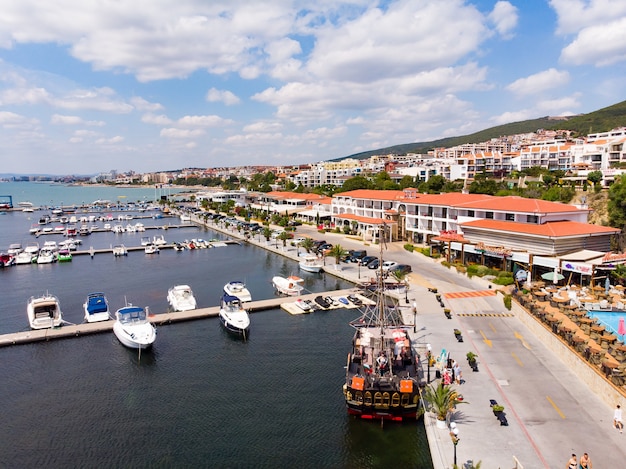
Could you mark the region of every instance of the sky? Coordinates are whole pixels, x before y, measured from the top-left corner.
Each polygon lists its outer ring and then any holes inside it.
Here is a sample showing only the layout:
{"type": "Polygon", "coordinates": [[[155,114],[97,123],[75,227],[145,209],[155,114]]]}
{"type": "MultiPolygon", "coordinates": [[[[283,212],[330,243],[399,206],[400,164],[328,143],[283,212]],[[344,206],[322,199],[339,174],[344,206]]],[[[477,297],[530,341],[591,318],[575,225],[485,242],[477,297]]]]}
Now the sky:
{"type": "Polygon", "coordinates": [[[500,124],[541,117],[590,112],[626,100],[626,0],[408,0],[386,1],[364,0],[80,0],[3,0],[0,18],[0,173],[41,174],[95,174],[112,170],[142,172],[252,165],[282,166],[313,163],[400,144],[464,135],[500,124]]]}

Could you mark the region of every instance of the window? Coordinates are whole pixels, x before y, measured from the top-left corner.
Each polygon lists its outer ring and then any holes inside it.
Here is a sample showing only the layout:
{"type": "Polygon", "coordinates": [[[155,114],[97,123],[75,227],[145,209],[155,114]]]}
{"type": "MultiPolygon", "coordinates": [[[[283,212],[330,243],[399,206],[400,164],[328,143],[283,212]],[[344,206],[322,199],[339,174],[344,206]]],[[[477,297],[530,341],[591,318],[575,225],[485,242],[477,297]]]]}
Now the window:
{"type": "Polygon", "coordinates": [[[537,215],[527,215],[527,222],[530,223],[537,224],[539,219],[537,215]]]}
{"type": "Polygon", "coordinates": [[[485,218],[488,219],[493,219],[494,217],[494,216],[493,212],[486,212],[485,214],[485,218]]]}
{"type": "Polygon", "coordinates": [[[505,219],[508,221],[515,221],[515,215],[510,213],[508,213],[505,215],[505,219]]]}
{"type": "Polygon", "coordinates": [[[468,217],[475,217],[475,213],[474,210],[468,210],[468,217]]]}

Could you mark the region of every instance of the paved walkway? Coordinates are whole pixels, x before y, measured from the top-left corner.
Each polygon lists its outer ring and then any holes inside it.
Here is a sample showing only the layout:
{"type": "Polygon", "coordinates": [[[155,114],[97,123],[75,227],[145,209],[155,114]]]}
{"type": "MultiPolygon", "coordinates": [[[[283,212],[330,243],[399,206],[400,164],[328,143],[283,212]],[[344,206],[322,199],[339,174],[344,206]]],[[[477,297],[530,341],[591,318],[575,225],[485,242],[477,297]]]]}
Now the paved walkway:
{"type": "MultiPolygon", "coordinates": [[[[413,303],[417,303],[417,323],[412,339],[423,354],[430,347],[436,356],[444,349],[461,365],[463,384],[457,387],[467,404],[459,405],[451,417],[459,430],[459,442],[456,448],[457,464],[462,469],[467,461],[481,462],[481,468],[563,468],[572,453],[589,452],[595,469],[624,467],[626,459],[626,438],[612,427],[613,408],[617,402],[607,402],[574,373],[567,357],[557,357],[517,314],[527,314],[520,308],[515,309],[515,315],[504,308],[502,295],[489,293],[497,287],[479,279],[468,279],[417,253],[408,253],[400,243],[390,243],[384,253],[384,259],[410,264],[413,270],[404,321],[413,324],[413,303]],[[491,398],[504,406],[508,426],[502,426],[490,409],[491,398]],[[467,365],[465,356],[470,350],[479,355],[479,372],[473,372],[467,365]],[[453,312],[449,320],[443,313],[443,309],[429,288],[437,288],[447,308],[453,312]],[[453,332],[454,328],[462,331],[463,342],[457,342],[453,332]]],[[[455,451],[448,429],[437,428],[435,419],[427,412],[425,423],[435,469],[452,468],[455,451]]],[[[298,227],[298,232],[341,245],[346,249],[364,249],[364,242],[336,234],[318,234],[313,227],[298,227]]],[[[342,264],[341,269],[328,268],[328,273],[356,282],[366,274],[354,264],[342,264]]],[[[250,241],[280,254],[296,259],[297,248],[270,245],[262,239],[250,241]]],[[[368,254],[377,255],[378,246],[366,246],[368,254]]],[[[435,370],[431,369],[430,376],[436,385],[435,370]]]]}

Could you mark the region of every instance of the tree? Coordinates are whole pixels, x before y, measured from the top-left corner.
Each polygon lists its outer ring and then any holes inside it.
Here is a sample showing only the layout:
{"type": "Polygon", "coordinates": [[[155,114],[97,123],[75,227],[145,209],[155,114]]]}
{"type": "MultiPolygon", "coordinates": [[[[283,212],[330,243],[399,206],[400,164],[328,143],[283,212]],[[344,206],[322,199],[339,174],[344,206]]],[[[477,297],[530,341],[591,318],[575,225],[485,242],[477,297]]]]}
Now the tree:
{"type": "Polygon", "coordinates": [[[446,420],[448,413],[454,409],[457,404],[468,403],[467,401],[459,400],[457,391],[453,387],[440,384],[442,385],[430,385],[425,387],[423,395],[428,404],[429,410],[435,413],[438,420],[446,420]]]}
{"type": "Polygon", "coordinates": [[[347,254],[347,252],[341,245],[337,244],[330,249],[329,255],[335,258],[337,266],[341,261],[341,259],[345,257],[347,254]]]}
{"type": "Polygon", "coordinates": [[[603,175],[601,171],[597,170],[598,171],[591,171],[587,176],[587,180],[591,182],[595,185],[596,185],[602,181],[603,177],[603,175]]]}
{"type": "Polygon", "coordinates": [[[400,189],[404,189],[408,188],[415,187],[415,179],[408,175],[404,175],[406,176],[403,176],[399,183],[399,185],[400,189]]]}
{"type": "Polygon", "coordinates": [[[314,242],[312,238],[305,238],[300,244],[301,247],[306,250],[307,253],[310,253],[312,250],[314,246],[314,242]]]}
{"type": "Polygon", "coordinates": [[[361,189],[372,189],[373,185],[368,179],[362,176],[354,176],[354,177],[347,179],[343,184],[339,190],[340,192],[344,192],[361,189]]]}
{"type": "Polygon", "coordinates": [[[285,231],[283,231],[278,235],[278,239],[282,241],[283,247],[284,249],[286,246],[287,240],[291,238],[292,235],[289,233],[285,231]]]}
{"type": "Polygon", "coordinates": [[[609,193],[608,209],[609,219],[609,225],[616,228],[624,229],[626,225],[626,179],[622,176],[617,176],[614,183],[610,186],[609,193]]]}
{"type": "Polygon", "coordinates": [[[268,243],[272,234],[272,230],[268,227],[266,226],[263,230],[263,235],[266,239],[267,242],[268,240],[268,243]]]}

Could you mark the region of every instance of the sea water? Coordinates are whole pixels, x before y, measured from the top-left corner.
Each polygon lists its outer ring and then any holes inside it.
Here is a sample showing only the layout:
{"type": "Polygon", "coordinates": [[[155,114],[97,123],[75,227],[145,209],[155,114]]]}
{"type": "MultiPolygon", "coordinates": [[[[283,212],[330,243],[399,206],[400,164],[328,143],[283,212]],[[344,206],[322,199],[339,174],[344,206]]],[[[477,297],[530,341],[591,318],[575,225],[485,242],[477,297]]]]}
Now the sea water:
{"type": "MultiPolygon", "coordinates": [[[[233,467],[376,468],[399,467],[432,468],[423,424],[366,423],[347,416],[341,388],[345,378],[345,361],[353,331],[347,324],[359,313],[345,309],[294,316],[278,309],[251,314],[251,332],[247,341],[236,340],[222,330],[216,318],[159,326],[154,348],[140,353],[124,348],[112,333],[0,348],[1,390],[3,423],[0,427],[0,467],[233,467]]],[[[82,304],[90,291],[105,291],[114,311],[128,302],[149,308],[156,314],[167,310],[166,289],[176,284],[190,284],[200,307],[217,306],[224,284],[231,280],[245,280],[255,300],[272,297],[271,276],[298,273],[296,262],[251,245],[231,245],[219,248],[188,251],[163,250],[156,256],[137,251],[119,259],[110,254],[75,256],[70,264],[20,265],[0,270],[0,333],[27,330],[26,303],[29,297],[47,291],[58,296],[66,321],[82,322],[82,304]]],[[[0,217],[0,250],[5,250],[9,243],[30,239],[27,229],[35,213],[12,212],[0,217]]],[[[82,238],[84,246],[104,247],[121,241],[129,246],[140,244],[140,236],[157,234],[149,231],[142,233],[96,233],[82,238]]],[[[322,291],[350,287],[349,283],[325,274],[302,273],[307,291],[322,291]]],[[[219,233],[191,226],[157,231],[170,242],[198,237],[223,239],[219,233]]],[[[140,220],[160,225],[179,221],[166,219],[140,220]]],[[[111,199],[105,192],[93,199],[111,199]]],[[[25,191],[25,200],[36,200],[25,191]]]]}

